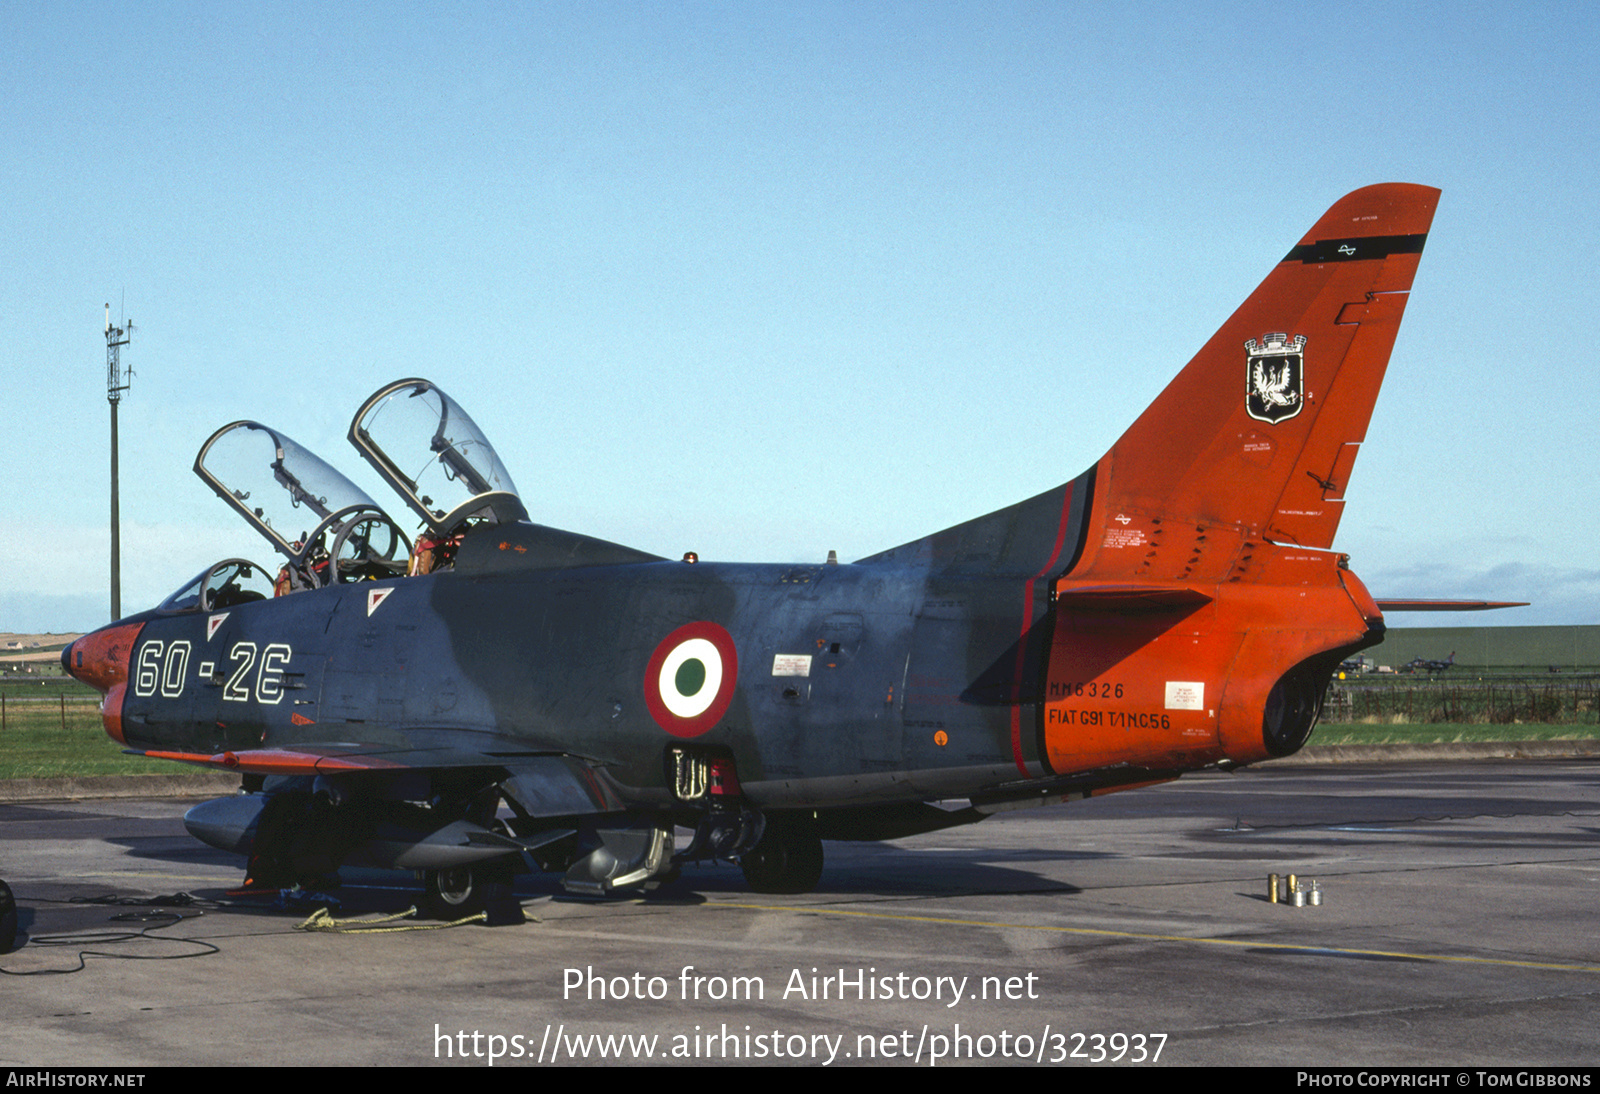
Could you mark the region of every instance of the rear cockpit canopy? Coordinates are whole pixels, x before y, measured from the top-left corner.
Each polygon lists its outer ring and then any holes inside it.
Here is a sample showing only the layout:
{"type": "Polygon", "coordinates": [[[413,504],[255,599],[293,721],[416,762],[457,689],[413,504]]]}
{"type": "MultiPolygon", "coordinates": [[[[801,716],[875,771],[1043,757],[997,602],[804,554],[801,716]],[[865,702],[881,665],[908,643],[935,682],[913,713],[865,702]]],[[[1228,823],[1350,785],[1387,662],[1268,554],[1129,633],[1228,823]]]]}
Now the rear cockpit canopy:
{"type": "Polygon", "coordinates": [[[450,536],[468,519],[510,524],[528,517],[509,474],[481,430],[449,396],[428,380],[413,378],[390,383],[372,395],[355,414],[348,436],[359,452],[398,493],[436,536],[450,536]]]}

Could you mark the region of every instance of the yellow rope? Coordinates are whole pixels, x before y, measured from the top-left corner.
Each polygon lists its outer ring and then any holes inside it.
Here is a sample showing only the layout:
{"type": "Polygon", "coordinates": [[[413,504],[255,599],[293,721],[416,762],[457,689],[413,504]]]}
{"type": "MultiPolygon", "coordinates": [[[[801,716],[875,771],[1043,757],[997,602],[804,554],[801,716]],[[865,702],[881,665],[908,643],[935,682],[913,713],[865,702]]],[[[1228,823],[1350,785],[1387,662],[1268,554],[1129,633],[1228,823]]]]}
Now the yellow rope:
{"type": "Polygon", "coordinates": [[[395,926],[386,925],[399,920],[413,918],[417,913],[417,908],[413,906],[397,914],[342,919],[334,917],[326,906],[317,910],[295,929],[312,932],[347,933],[392,933],[449,928],[487,920],[487,914],[482,912],[451,922],[417,923],[395,926]]]}

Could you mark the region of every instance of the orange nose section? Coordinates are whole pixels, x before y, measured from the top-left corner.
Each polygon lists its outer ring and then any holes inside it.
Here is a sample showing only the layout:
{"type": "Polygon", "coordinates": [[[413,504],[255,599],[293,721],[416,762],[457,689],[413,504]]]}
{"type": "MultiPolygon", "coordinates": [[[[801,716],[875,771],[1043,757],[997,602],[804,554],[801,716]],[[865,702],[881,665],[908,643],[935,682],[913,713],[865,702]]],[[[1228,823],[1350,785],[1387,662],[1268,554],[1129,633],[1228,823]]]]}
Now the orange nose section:
{"type": "Polygon", "coordinates": [[[82,637],[64,649],[62,659],[63,666],[70,675],[104,693],[109,692],[115,685],[127,682],[133,647],[143,623],[130,623],[107,627],[82,637]]]}

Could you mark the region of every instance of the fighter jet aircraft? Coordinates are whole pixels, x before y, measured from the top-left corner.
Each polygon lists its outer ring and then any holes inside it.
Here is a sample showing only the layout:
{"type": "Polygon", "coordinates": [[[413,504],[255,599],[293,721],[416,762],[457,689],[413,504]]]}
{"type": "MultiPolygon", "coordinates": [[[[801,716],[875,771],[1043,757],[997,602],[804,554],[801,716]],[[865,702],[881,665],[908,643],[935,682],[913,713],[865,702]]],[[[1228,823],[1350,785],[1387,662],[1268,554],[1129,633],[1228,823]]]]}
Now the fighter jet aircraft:
{"type": "Polygon", "coordinates": [[[1452,651],[1448,658],[1443,660],[1416,657],[1395,671],[1402,673],[1413,673],[1417,671],[1423,671],[1431,675],[1436,675],[1453,667],[1455,655],[1455,651],[1452,651]]]}
{"type": "Polygon", "coordinates": [[[671,559],[531,522],[506,469],[459,405],[426,380],[403,380],[379,390],[356,412],[349,438],[422,522],[414,545],[389,514],[324,463],[259,422],[234,423],[206,442],[195,469],[284,556],[276,575],[243,558],[218,563],[160,605],[82,638],[63,652],[66,670],[102,690],[105,729],[129,751],[241,772],[245,793],[194,808],[186,819],[200,839],[247,855],[261,884],[322,880],[350,861],[422,871],[438,912],[470,909],[527,865],[561,872],[567,888],[592,895],[657,883],[688,859],[736,860],[756,891],[806,892],[820,881],[824,840],[884,840],[982,820],[998,812],[1148,785],[1203,768],[1233,768],[1296,752],[1312,733],[1328,678],[1343,659],[1382,640],[1383,610],[1330,545],[1437,202],[1436,189],[1392,183],[1360,189],[1335,203],[1102,459],[1075,478],[1026,501],[851,563],[745,564],[671,559]]]}

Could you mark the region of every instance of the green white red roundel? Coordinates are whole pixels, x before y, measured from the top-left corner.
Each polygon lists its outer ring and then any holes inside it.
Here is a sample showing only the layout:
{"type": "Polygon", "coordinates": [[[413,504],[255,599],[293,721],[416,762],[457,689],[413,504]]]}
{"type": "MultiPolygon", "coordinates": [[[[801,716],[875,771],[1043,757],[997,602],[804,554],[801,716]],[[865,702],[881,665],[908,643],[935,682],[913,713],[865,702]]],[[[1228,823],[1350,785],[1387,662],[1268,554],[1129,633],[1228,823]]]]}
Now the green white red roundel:
{"type": "Polygon", "coordinates": [[[723,717],[731,703],[737,679],[737,657],[734,643],[726,629],[715,623],[703,621],[680,626],[658,644],[647,665],[644,682],[645,702],[658,725],[676,737],[693,737],[707,732],[723,717]]]}

